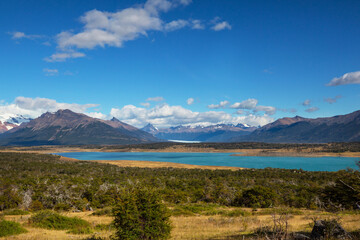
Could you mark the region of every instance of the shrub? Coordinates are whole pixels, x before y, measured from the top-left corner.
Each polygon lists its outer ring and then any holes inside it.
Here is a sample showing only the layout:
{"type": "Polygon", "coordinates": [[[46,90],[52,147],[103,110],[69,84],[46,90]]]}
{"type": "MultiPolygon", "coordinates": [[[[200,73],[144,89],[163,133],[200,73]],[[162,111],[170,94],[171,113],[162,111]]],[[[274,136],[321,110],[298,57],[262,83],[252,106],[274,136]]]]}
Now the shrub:
{"type": "Polygon", "coordinates": [[[11,235],[15,235],[28,232],[27,231],[27,230],[23,228],[20,224],[15,222],[2,220],[1,222],[0,220],[0,237],[11,236],[11,235]]]}
{"type": "Polygon", "coordinates": [[[240,197],[241,198],[236,201],[239,203],[244,206],[249,207],[258,207],[265,208],[273,206],[275,202],[276,198],[276,193],[271,189],[266,187],[260,186],[255,186],[252,188],[244,191],[240,197]]]}
{"type": "Polygon", "coordinates": [[[106,208],[95,210],[97,211],[95,211],[90,215],[99,216],[105,216],[103,215],[111,216],[113,211],[111,207],[106,207],[106,208]]]}
{"type": "Polygon", "coordinates": [[[9,209],[2,212],[4,213],[2,214],[7,215],[28,215],[29,213],[30,212],[19,209],[9,209]]]}
{"type": "Polygon", "coordinates": [[[137,189],[124,194],[119,198],[113,212],[115,217],[113,224],[116,232],[114,238],[121,240],[127,239],[131,240],[142,239],[166,239],[170,237],[171,226],[169,221],[170,216],[169,212],[165,205],[161,203],[159,195],[152,191],[141,189],[137,189]]]}
{"type": "Polygon", "coordinates": [[[38,200],[34,200],[31,204],[30,206],[30,210],[35,211],[39,211],[44,209],[44,207],[42,203],[38,200]]]}
{"type": "Polygon", "coordinates": [[[47,210],[43,210],[45,211],[40,211],[33,216],[29,219],[30,223],[37,227],[45,228],[47,229],[62,230],[78,228],[82,227],[85,228],[90,226],[90,224],[86,221],[82,219],[78,218],[74,218],[63,216],[55,212],[47,210]]]}

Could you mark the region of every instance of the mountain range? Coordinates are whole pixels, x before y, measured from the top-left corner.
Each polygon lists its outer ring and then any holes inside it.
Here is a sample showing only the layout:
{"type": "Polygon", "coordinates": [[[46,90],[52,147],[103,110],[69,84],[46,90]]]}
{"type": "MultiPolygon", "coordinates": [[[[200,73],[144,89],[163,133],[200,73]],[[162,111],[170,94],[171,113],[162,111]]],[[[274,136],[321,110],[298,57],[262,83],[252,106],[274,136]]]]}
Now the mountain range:
{"type": "Polygon", "coordinates": [[[257,128],[248,126],[243,124],[236,124],[238,125],[230,124],[221,124],[206,126],[197,126],[193,127],[189,126],[182,126],[182,125],[174,127],[158,129],[149,123],[149,124],[142,128],[142,130],[152,134],[156,137],[160,139],[166,140],[189,141],[214,142],[225,142],[230,141],[233,137],[244,136],[249,134],[257,128]]]}
{"type": "Polygon", "coordinates": [[[311,119],[297,116],[293,118],[283,118],[262,127],[254,131],[250,134],[246,136],[236,136],[230,140],[234,142],[243,141],[278,143],[315,143],[338,142],[351,142],[360,141],[360,111],[355,111],[353,113],[331,117],[311,119]]]}
{"type": "Polygon", "coordinates": [[[60,110],[54,113],[44,113],[40,117],[31,120],[23,117],[14,118],[7,121],[0,121],[0,145],[64,145],[107,144],[124,144],[147,143],[170,140],[212,142],[259,142],[282,143],[314,143],[337,142],[351,142],[360,141],[360,110],[349,114],[323,118],[310,119],[297,116],[292,118],[283,118],[259,128],[240,124],[220,124],[203,127],[204,126],[179,126],[167,128],[157,128],[150,124],[141,129],[139,129],[113,118],[110,120],[104,120],[90,117],[84,114],[76,113],[69,110],[60,110]]]}
{"type": "Polygon", "coordinates": [[[0,135],[0,145],[67,145],[102,144],[123,144],[144,143],[157,141],[157,139],[152,135],[120,121],[118,119],[114,118],[110,120],[103,120],[90,117],[84,114],[76,113],[69,110],[60,110],[55,113],[44,113],[39,117],[28,122],[26,122],[0,135]]]}

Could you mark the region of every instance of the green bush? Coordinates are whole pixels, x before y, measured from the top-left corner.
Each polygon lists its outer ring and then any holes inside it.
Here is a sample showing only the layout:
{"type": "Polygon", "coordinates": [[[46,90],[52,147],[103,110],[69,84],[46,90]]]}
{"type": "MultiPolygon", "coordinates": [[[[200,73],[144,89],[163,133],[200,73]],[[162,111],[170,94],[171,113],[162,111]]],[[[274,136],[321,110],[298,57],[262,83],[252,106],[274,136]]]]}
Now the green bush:
{"type": "Polygon", "coordinates": [[[27,230],[23,228],[20,224],[15,222],[2,220],[1,222],[0,220],[0,237],[11,236],[11,235],[15,235],[28,232],[27,231],[27,230]]]}
{"type": "Polygon", "coordinates": [[[99,209],[97,210],[92,213],[91,215],[98,216],[102,216],[106,215],[108,216],[112,216],[113,209],[110,207],[105,207],[107,208],[99,209]]]}
{"type": "Polygon", "coordinates": [[[31,224],[37,227],[49,229],[60,230],[65,230],[77,228],[83,228],[90,227],[90,224],[86,221],[82,219],[63,216],[55,212],[47,210],[43,210],[45,211],[40,211],[31,217],[29,220],[31,224]]]}
{"type": "Polygon", "coordinates": [[[267,208],[275,205],[276,197],[276,193],[270,188],[265,187],[261,186],[253,186],[255,187],[245,190],[237,201],[239,204],[248,207],[254,207],[267,208]]]}
{"type": "Polygon", "coordinates": [[[138,189],[121,195],[121,196],[118,200],[113,212],[115,217],[113,223],[116,232],[114,238],[120,240],[155,239],[168,239],[170,236],[171,227],[170,222],[170,215],[168,210],[164,204],[162,204],[158,194],[150,190],[138,189]]]}
{"type": "Polygon", "coordinates": [[[9,210],[4,210],[3,213],[5,215],[28,215],[29,213],[30,212],[19,209],[7,209],[9,210]]]}

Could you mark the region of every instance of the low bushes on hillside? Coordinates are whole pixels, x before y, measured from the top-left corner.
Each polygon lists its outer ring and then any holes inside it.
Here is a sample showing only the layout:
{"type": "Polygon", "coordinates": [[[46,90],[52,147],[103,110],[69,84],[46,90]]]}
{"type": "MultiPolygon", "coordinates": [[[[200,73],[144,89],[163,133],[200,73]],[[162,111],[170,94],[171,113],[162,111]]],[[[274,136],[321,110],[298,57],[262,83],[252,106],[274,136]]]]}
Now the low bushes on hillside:
{"type": "Polygon", "coordinates": [[[29,222],[34,226],[42,228],[57,230],[64,230],[81,229],[81,228],[85,229],[90,227],[90,224],[86,221],[82,219],[78,218],[67,217],[59,214],[55,212],[47,210],[43,210],[38,212],[29,219],[29,222]]]}
{"type": "Polygon", "coordinates": [[[0,222],[0,237],[4,237],[14,235],[25,233],[28,231],[24,228],[18,223],[12,221],[8,221],[2,220],[0,222]]]}

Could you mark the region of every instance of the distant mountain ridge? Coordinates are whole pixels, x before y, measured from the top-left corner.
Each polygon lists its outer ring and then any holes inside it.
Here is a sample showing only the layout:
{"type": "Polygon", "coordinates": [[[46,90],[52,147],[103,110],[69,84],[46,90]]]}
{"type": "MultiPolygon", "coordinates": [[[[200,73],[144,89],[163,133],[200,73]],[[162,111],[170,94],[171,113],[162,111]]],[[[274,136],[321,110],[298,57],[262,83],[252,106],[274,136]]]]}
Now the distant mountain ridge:
{"type": "Polygon", "coordinates": [[[155,137],[150,134],[136,128],[120,121],[115,118],[111,120],[103,120],[90,117],[84,114],[76,113],[69,110],[60,110],[55,113],[44,113],[39,117],[10,130],[0,135],[0,145],[67,145],[102,144],[123,144],[144,143],[158,141],[155,137]]]}
{"type": "Polygon", "coordinates": [[[283,118],[259,128],[247,136],[238,136],[231,139],[232,142],[243,141],[268,142],[273,143],[315,143],[338,142],[351,142],[360,141],[360,111],[356,111],[352,113],[344,115],[338,115],[333,117],[319,118],[314,119],[304,118],[297,116],[293,118],[283,118]]]}
{"type": "Polygon", "coordinates": [[[230,124],[221,124],[206,126],[207,127],[199,126],[192,127],[190,126],[181,126],[183,125],[167,128],[163,128],[159,129],[155,127],[150,123],[141,129],[148,132],[160,139],[169,140],[191,141],[212,142],[225,142],[229,141],[233,137],[240,136],[249,134],[257,128],[255,127],[250,127],[246,125],[242,124],[236,124],[238,125],[230,124]]]}

